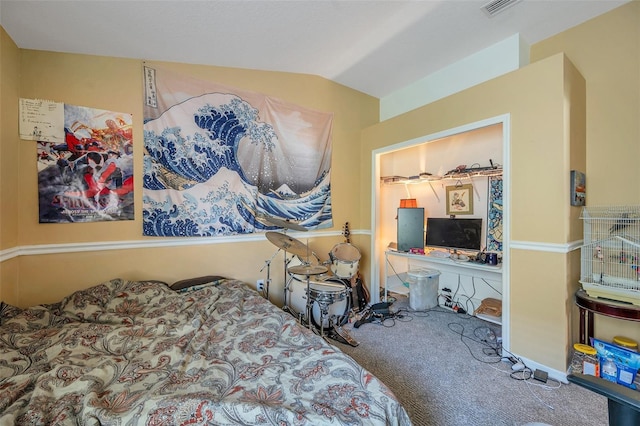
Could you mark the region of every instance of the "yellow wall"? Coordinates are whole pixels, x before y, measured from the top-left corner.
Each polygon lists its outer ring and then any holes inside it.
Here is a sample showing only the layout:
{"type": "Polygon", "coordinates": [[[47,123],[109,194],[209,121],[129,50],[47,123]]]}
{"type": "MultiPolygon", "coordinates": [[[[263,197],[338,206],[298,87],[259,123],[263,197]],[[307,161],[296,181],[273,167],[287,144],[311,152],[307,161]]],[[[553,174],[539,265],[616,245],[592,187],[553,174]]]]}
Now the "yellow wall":
{"type": "MultiPolygon", "coordinates": [[[[0,250],[10,250],[18,245],[18,219],[19,187],[16,183],[19,173],[19,164],[17,160],[19,153],[19,140],[17,131],[18,117],[19,65],[19,49],[7,34],[0,26],[0,189],[0,250]]],[[[17,303],[18,263],[12,259],[0,263],[0,300],[17,303]]]]}
{"type": "MultiPolygon", "coordinates": [[[[635,0],[610,12],[532,46],[531,51],[531,62],[536,61],[563,51],[584,77],[587,83],[586,114],[587,118],[586,135],[587,144],[586,159],[587,206],[623,205],[640,205],[640,168],[638,164],[640,151],[640,2],[635,0]]],[[[616,335],[624,335],[640,341],[640,327],[636,324],[596,315],[596,336],[609,341],[616,335]]],[[[577,324],[578,312],[574,307],[573,322],[577,324]]],[[[579,269],[579,259],[575,259],[573,267],[579,269]]]]}
{"type": "MultiPolygon", "coordinates": [[[[587,205],[636,204],[640,202],[640,169],[636,164],[640,153],[640,3],[635,1],[533,46],[531,50],[532,67],[523,69],[537,73],[546,72],[535,68],[536,62],[564,52],[575,68],[565,70],[570,74],[580,73],[586,82],[586,111],[566,110],[568,103],[536,111],[533,127],[521,130],[515,124],[511,137],[521,143],[512,151],[513,180],[512,240],[546,243],[571,243],[582,239],[582,224],[577,219],[581,209],[568,207],[563,194],[557,191],[568,183],[567,169],[584,170],[587,176],[587,205]],[[545,144],[545,134],[554,128],[562,132],[569,142],[564,147],[545,144]],[[537,192],[538,198],[524,199],[538,186],[550,189],[548,195],[537,192]],[[586,114],[586,124],[571,125],[571,115],[586,114]],[[546,159],[557,159],[559,154],[567,163],[556,169],[546,159]],[[561,205],[562,213],[558,214],[550,205],[561,205]],[[586,139],[586,150],[575,145],[586,139]],[[560,123],[552,118],[560,116],[569,121],[560,123]],[[566,157],[565,148],[572,154],[566,157]]],[[[562,356],[568,343],[578,340],[578,312],[573,303],[572,292],[579,287],[580,255],[578,249],[566,254],[515,250],[511,253],[512,317],[512,348],[529,355],[537,361],[562,369],[562,356]],[[530,289],[538,289],[536,298],[531,297],[530,289]],[[531,275],[538,276],[540,280],[532,280],[531,275]],[[549,280],[549,264],[553,278],[549,280]],[[569,342],[564,337],[569,332],[569,342]]],[[[551,92],[557,97],[557,90],[569,90],[572,96],[579,96],[579,92],[571,91],[571,78],[544,83],[550,86],[533,85],[527,89],[511,88],[522,104],[502,110],[495,106],[506,105],[505,100],[510,94],[500,77],[499,84],[480,96],[477,87],[404,115],[400,124],[382,123],[363,132],[362,158],[367,158],[373,149],[510,111],[515,118],[542,99],[535,91],[557,85],[551,92]],[[474,110],[479,105],[484,111],[474,110]]],[[[634,323],[596,316],[596,336],[608,340],[619,333],[640,341],[640,328],[634,323]]],[[[370,194],[371,171],[369,167],[362,167],[362,194],[370,194]]],[[[370,224],[370,197],[366,196],[361,213],[363,222],[370,224]]],[[[580,99],[574,99],[573,105],[580,105],[580,99]]]]}
{"type": "MultiPolygon", "coordinates": [[[[19,91],[2,98],[13,110],[17,109],[18,98],[43,98],[76,105],[132,113],[134,122],[135,194],[136,205],[135,220],[129,221],[65,224],[38,224],[36,143],[17,139],[17,117],[12,117],[3,128],[14,142],[13,164],[20,166],[1,180],[3,189],[16,185],[15,192],[20,194],[8,209],[12,219],[7,219],[7,225],[19,230],[19,239],[14,238],[8,247],[36,248],[42,245],[117,242],[128,244],[163,240],[142,236],[142,187],[141,180],[143,152],[142,127],[142,61],[126,59],[26,50],[19,50],[19,61],[13,61],[20,72],[19,91]]],[[[23,306],[54,301],[72,291],[116,277],[131,279],[155,278],[171,282],[179,279],[205,274],[220,274],[252,282],[266,277],[266,271],[259,271],[278,249],[264,238],[255,242],[255,236],[239,236],[220,243],[139,249],[120,249],[32,255],[24,255],[2,262],[2,266],[15,265],[20,277],[2,274],[2,289],[17,285],[17,296],[10,298],[16,305],[23,306]]],[[[327,260],[331,246],[344,240],[340,234],[344,222],[350,222],[352,229],[358,230],[362,228],[357,215],[359,204],[359,178],[358,142],[361,129],[378,121],[378,99],[315,76],[170,63],[160,63],[165,67],[197,78],[270,95],[305,107],[334,113],[333,132],[332,193],[334,229],[318,233],[301,233],[296,237],[309,246],[323,260],[327,260]]],[[[273,302],[281,303],[283,298],[284,269],[282,253],[274,259],[271,270],[273,302]]],[[[2,147],[9,147],[8,139],[3,138],[2,147]]]]}
{"type": "Polygon", "coordinates": [[[562,52],[565,53],[587,81],[587,204],[592,206],[617,205],[630,205],[640,203],[640,168],[637,160],[640,155],[640,3],[636,0],[583,24],[536,44],[531,47],[531,62],[562,52]]]}
{"type": "MultiPolygon", "coordinates": [[[[506,176],[511,185],[510,204],[506,205],[511,218],[510,239],[525,244],[568,244],[572,214],[569,202],[569,164],[577,164],[584,155],[584,116],[585,82],[566,57],[560,54],[535,63],[516,71],[365,129],[362,135],[362,158],[371,158],[374,150],[505,114],[510,114],[510,170],[506,176]]],[[[576,276],[568,280],[568,255],[564,253],[544,253],[524,248],[511,249],[505,258],[511,271],[508,280],[510,284],[509,313],[511,351],[561,371],[565,371],[567,353],[570,342],[570,316],[566,301],[575,289],[576,276]],[[545,271],[532,274],[531,269],[545,271]]],[[[363,183],[363,192],[371,183],[372,170],[369,163],[362,166],[368,177],[363,183]]],[[[371,197],[365,199],[371,206],[371,197]]]]}
{"type": "MultiPolygon", "coordinates": [[[[354,161],[360,129],[377,121],[378,100],[318,77],[312,76],[171,63],[164,63],[164,67],[198,78],[275,96],[305,107],[334,113],[332,181],[339,182],[332,191],[334,206],[334,223],[339,230],[344,221],[350,220],[355,228],[359,226],[356,218],[350,218],[352,206],[357,206],[357,175],[359,164],[354,161]]],[[[142,168],[142,61],[135,60],[23,50],[21,65],[21,97],[50,99],[71,104],[132,113],[134,118],[134,150],[136,177],[140,176],[142,168]]],[[[21,244],[46,244],[72,242],[141,239],[142,183],[140,179],[136,179],[136,220],[107,223],[69,224],[38,224],[37,191],[27,190],[38,186],[35,159],[35,144],[26,142],[21,145],[23,186],[23,195],[20,200],[21,216],[21,244]]]]}
{"type": "MultiPolygon", "coordinates": [[[[335,229],[348,220],[353,229],[368,230],[371,226],[371,149],[510,112],[514,120],[511,136],[518,145],[512,153],[513,183],[512,240],[563,244],[580,239],[581,227],[575,220],[579,210],[567,206],[567,170],[586,164],[588,205],[640,204],[640,169],[636,164],[640,154],[640,2],[635,1],[531,47],[531,66],[375,126],[378,119],[377,100],[317,77],[180,64],[164,64],[194,76],[275,96],[311,108],[334,112],[333,192],[335,229]],[[580,93],[570,87],[578,70],[586,82],[586,128],[571,125],[563,93],[580,93]],[[586,132],[586,154],[575,145],[586,132]],[[560,56],[563,51],[577,71],[560,56]]],[[[74,104],[133,113],[137,178],[141,169],[141,61],[19,50],[2,30],[0,161],[0,249],[41,244],[142,240],[140,216],[141,185],[136,181],[136,220],[129,223],[42,225],[37,224],[35,145],[17,139],[17,97],[43,97],[74,104]],[[20,90],[15,84],[20,72],[20,90]]],[[[276,249],[267,242],[246,242],[239,238],[237,242],[197,246],[20,256],[0,263],[0,298],[22,305],[54,301],[69,292],[114,277],[174,280],[206,273],[228,274],[252,282],[265,274],[257,272],[276,249]]],[[[513,349],[525,351],[533,359],[561,370],[570,329],[575,342],[577,312],[570,298],[580,269],[577,251],[566,254],[515,250],[510,254],[512,270],[513,349]],[[531,341],[526,333],[516,337],[519,329],[532,334],[531,341]]],[[[608,339],[620,333],[640,341],[637,324],[597,317],[596,336],[608,339]]],[[[308,244],[324,258],[338,237],[311,237],[308,244]]],[[[351,236],[363,253],[360,270],[368,271],[370,238],[365,234],[351,236]]],[[[282,279],[282,263],[272,265],[272,274],[282,279]]],[[[281,299],[281,289],[276,289],[273,298],[281,299]]]]}

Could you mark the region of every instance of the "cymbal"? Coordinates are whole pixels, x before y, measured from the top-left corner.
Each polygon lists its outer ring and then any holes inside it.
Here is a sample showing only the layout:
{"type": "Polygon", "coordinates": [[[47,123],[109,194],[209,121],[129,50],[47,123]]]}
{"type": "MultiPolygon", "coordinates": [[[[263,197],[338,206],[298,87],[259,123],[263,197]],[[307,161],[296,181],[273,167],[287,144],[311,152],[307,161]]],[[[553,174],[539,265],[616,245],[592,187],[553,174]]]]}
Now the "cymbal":
{"type": "Polygon", "coordinates": [[[281,249],[285,251],[302,257],[306,257],[310,255],[311,251],[305,244],[296,239],[281,233],[273,231],[269,231],[265,233],[268,240],[275,245],[281,249]]]}
{"type": "Polygon", "coordinates": [[[299,265],[288,268],[288,272],[298,275],[318,275],[324,273],[328,271],[327,267],[319,265],[299,265]]]}
{"type": "Polygon", "coordinates": [[[263,217],[266,221],[274,225],[287,229],[291,229],[299,231],[308,231],[307,229],[297,223],[288,220],[284,220],[266,215],[263,217]]]}

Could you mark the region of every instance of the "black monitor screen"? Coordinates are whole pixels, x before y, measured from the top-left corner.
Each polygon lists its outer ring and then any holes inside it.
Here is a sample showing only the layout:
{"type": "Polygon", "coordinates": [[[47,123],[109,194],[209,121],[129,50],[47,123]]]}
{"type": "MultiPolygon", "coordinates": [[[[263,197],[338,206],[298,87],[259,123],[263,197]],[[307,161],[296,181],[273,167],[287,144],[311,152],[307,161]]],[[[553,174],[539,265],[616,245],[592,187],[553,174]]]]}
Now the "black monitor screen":
{"type": "Polygon", "coordinates": [[[482,223],[482,219],[432,218],[427,218],[426,245],[429,246],[449,248],[455,249],[481,250],[482,223]]]}

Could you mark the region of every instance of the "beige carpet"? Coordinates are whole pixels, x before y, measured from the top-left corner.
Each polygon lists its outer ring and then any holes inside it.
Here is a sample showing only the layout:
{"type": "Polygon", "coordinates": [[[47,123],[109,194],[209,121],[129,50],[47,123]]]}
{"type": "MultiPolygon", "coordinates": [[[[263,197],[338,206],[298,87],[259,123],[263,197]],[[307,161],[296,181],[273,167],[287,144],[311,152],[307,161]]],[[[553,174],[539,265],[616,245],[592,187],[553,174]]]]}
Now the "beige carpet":
{"type": "Polygon", "coordinates": [[[511,377],[511,364],[500,360],[489,345],[479,340],[489,327],[500,336],[500,327],[478,319],[439,308],[423,313],[407,311],[407,298],[400,297],[391,307],[391,311],[399,311],[405,317],[378,323],[367,323],[356,329],[350,323],[344,326],[359,343],[357,348],[330,340],[387,384],[405,407],[415,426],[475,425],[479,426],[516,425],[520,426],[530,422],[539,422],[557,426],[602,426],[608,424],[607,399],[573,384],[560,384],[550,379],[545,385],[535,380],[517,380],[511,377]]]}

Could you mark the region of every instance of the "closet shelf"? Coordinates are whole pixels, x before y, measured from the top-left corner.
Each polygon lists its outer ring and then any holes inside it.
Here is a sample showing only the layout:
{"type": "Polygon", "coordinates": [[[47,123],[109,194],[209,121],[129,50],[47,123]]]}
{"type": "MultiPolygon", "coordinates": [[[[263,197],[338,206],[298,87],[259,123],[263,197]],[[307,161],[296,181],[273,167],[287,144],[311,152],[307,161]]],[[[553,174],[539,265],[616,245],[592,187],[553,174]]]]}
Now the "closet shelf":
{"type": "Polygon", "coordinates": [[[502,176],[503,172],[503,168],[495,168],[491,169],[486,169],[475,171],[466,171],[446,174],[441,176],[424,173],[418,175],[406,177],[404,176],[387,176],[381,177],[381,182],[388,185],[407,184],[417,184],[425,182],[431,182],[447,180],[453,180],[470,179],[476,177],[487,177],[502,176]]]}

